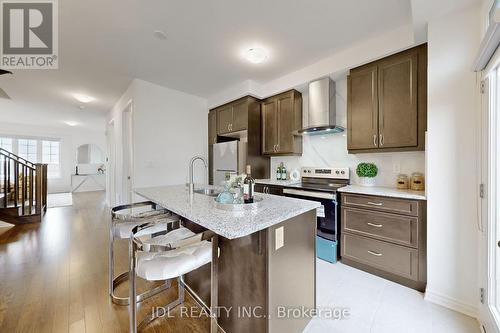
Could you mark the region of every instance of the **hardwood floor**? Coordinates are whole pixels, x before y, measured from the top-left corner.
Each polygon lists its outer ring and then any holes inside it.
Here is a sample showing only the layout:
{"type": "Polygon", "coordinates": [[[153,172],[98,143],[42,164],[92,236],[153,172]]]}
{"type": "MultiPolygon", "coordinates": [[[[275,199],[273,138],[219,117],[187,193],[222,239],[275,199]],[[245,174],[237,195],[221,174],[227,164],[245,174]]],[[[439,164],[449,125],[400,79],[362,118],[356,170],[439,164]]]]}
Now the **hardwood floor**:
{"type": "MultiPolygon", "coordinates": [[[[109,209],[104,204],[104,192],[87,192],[73,195],[73,206],[49,209],[42,223],[6,228],[0,224],[0,332],[128,332],[128,307],[114,305],[108,295],[107,279],[108,269],[108,243],[109,209]]],[[[180,315],[180,307],[171,313],[175,318],[161,318],[149,325],[144,332],[188,332],[193,333],[209,332],[209,320],[204,316],[187,318],[180,315]]],[[[142,319],[146,313],[150,313],[153,306],[163,306],[176,298],[176,286],[141,305],[138,320],[142,319]]],[[[116,246],[116,271],[126,270],[127,260],[127,245],[124,241],[116,246]]],[[[199,308],[192,298],[186,292],[186,302],[184,306],[199,308]]],[[[127,295],[126,285],[117,292],[123,296],[127,295]]],[[[139,284],[140,288],[148,287],[144,284],[139,284]]]]}

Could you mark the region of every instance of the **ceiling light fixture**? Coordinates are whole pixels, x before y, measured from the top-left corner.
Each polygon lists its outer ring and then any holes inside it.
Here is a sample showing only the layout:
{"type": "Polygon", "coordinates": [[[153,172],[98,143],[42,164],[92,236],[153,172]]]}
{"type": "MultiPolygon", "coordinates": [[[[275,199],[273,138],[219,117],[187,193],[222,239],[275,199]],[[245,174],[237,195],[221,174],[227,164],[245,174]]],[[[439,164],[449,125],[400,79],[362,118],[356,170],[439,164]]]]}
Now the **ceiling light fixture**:
{"type": "Polygon", "coordinates": [[[91,102],[95,100],[95,98],[94,97],[82,94],[75,94],[77,93],[73,94],[73,97],[78,101],[86,104],[91,102]]]}
{"type": "Polygon", "coordinates": [[[63,122],[69,126],[73,127],[78,125],[78,123],[74,121],[65,121],[66,122],[63,122]]]}
{"type": "Polygon", "coordinates": [[[166,33],[160,30],[156,30],[155,32],[154,30],[153,36],[158,39],[161,40],[166,40],[167,38],[167,37],[166,33]]]}
{"type": "Polygon", "coordinates": [[[261,63],[268,59],[268,54],[266,50],[262,48],[258,47],[254,47],[256,48],[251,48],[246,50],[244,55],[246,59],[252,63],[257,64],[261,63]]]}

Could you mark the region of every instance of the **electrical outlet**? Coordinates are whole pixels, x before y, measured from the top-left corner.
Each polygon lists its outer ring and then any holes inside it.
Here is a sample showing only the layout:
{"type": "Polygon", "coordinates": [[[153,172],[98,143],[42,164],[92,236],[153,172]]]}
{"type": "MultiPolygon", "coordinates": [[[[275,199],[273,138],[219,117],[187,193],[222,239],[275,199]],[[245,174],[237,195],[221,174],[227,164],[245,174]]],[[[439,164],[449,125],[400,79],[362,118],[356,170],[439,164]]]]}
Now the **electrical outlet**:
{"type": "Polygon", "coordinates": [[[284,246],[284,227],[280,227],[275,230],[275,250],[277,250],[284,246]]]}
{"type": "Polygon", "coordinates": [[[393,172],[396,173],[400,173],[401,171],[401,166],[399,162],[395,162],[394,164],[393,162],[393,172]]]}

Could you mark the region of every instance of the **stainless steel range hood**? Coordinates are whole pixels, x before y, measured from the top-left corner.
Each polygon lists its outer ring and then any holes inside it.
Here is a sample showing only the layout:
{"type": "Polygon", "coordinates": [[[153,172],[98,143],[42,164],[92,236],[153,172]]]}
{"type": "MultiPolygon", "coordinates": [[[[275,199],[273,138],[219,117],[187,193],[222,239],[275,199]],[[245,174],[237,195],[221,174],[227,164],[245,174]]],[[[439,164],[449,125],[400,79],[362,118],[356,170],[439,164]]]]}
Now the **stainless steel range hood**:
{"type": "Polygon", "coordinates": [[[323,134],[344,132],[345,128],[336,125],[336,120],[335,85],[336,84],[329,77],[311,82],[309,86],[308,120],[303,129],[297,132],[300,134],[310,134],[319,133],[323,134]]]}

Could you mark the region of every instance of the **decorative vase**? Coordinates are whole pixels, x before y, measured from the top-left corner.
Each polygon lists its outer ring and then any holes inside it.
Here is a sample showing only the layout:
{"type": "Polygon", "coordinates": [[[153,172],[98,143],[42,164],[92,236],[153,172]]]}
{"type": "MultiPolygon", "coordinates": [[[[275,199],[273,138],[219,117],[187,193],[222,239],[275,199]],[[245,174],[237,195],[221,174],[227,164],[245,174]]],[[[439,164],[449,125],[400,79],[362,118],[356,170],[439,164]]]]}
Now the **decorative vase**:
{"type": "Polygon", "coordinates": [[[360,185],[363,186],[375,186],[375,177],[359,177],[360,181],[360,185]]]}

